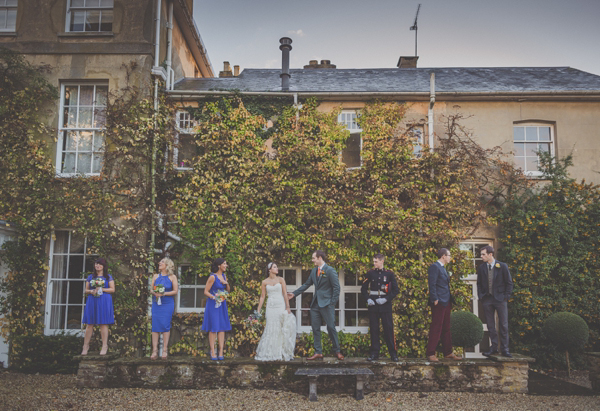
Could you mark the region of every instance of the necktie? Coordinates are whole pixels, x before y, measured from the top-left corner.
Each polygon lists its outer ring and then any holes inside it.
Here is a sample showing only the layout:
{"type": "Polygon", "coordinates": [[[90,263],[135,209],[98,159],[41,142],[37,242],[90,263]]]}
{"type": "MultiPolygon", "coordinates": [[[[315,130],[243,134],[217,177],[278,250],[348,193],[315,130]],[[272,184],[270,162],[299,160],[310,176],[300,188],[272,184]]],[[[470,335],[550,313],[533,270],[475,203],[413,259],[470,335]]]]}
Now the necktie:
{"type": "Polygon", "coordinates": [[[488,289],[490,296],[493,292],[493,272],[492,265],[490,264],[488,264],[488,289]]]}
{"type": "Polygon", "coordinates": [[[317,274],[319,278],[321,274],[321,269],[319,266],[318,271],[318,273],[317,274]]]}

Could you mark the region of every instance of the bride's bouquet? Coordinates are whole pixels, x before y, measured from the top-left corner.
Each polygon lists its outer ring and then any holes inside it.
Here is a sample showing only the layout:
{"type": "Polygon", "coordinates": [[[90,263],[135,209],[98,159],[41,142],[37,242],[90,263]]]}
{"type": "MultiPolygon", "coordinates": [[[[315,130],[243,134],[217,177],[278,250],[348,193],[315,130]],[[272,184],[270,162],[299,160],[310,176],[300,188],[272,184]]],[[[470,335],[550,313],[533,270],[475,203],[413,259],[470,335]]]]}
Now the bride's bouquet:
{"type": "MultiPolygon", "coordinates": [[[[159,284],[154,286],[154,292],[157,293],[164,293],[165,291],[165,287],[163,284],[159,284]]],[[[162,305],[161,299],[160,295],[157,299],[157,305],[162,305]]]]}
{"type": "Polygon", "coordinates": [[[100,297],[103,293],[102,288],[104,287],[105,283],[105,282],[104,278],[98,278],[95,278],[90,281],[90,286],[97,289],[97,294],[96,292],[95,297],[100,297]]]}
{"type": "Polygon", "coordinates": [[[215,297],[215,308],[219,308],[221,304],[227,300],[228,292],[224,290],[220,290],[216,292],[215,297]]]}
{"type": "Polygon", "coordinates": [[[262,315],[256,310],[254,310],[254,312],[247,317],[244,321],[246,325],[246,327],[251,329],[254,331],[258,331],[262,328],[262,324],[260,320],[262,319],[262,315]]]}

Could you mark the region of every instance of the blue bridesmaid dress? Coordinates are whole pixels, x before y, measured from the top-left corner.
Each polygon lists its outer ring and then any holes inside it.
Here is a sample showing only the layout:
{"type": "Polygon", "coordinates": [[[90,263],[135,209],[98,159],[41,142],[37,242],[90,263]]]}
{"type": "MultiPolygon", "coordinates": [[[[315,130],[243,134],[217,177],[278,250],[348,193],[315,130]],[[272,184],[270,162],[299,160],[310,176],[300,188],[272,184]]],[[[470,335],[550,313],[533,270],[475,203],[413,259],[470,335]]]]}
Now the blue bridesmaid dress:
{"type": "MultiPolygon", "coordinates": [[[[105,325],[114,324],[114,311],[112,298],[112,294],[104,292],[103,294],[97,297],[89,294],[87,296],[82,323],[89,325],[105,325]]],[[[99,276],[96,278],[105,278],[105,284],[103,288],[108,288],[110,281],[113,281],[112,275],[108,274],[108,279],[103,276],[99,276]]],[[[88,284],[95,277],[91,274],[87,278],[88,284]]],[[[93,289],[90,284],[89,289],[93,289]]]]}
{"type": "MultiPolygon", "coordinates": [[[[216,302],[212,299],[207,299],[202,327],[203,331],[213,332],[230,331],[232,328],[229,319],[226,300],[219,307],[215,307],[216,302]]],[[[213,295],[220,290],[226,290],[226,286],[221,282],[216,274],[210,274],[214,276],[214,282],[209,292],[213,295]]]]}
{"type": "MultiPolygon", "coordinates": [[[[151,312],[152,318],[152,332],[169,332],[171,328],[172,317],[174,312],[174,296],[163,296],[161,298],[161,305],[157,305],[157,298],[153,296],[152,308],[151,312]]],[[[166,293],[173,290],[173,285],[168,275],[163,275],[159,274],[153,285],[164,285],[166,293]]]]}

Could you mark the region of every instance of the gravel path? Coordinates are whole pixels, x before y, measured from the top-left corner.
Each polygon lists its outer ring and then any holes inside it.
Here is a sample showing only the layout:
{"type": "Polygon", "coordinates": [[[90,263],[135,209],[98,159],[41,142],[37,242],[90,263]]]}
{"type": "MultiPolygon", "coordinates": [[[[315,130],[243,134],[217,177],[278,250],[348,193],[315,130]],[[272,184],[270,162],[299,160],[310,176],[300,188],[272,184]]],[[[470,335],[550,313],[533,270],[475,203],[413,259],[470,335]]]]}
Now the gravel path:
{"type": "Polygon", "coordinates": [[[150,409],[173,410],[204,410],[211,408],[225,411],[236,410],[376,410],[437,410],[445,408],[455,410],[563,410],[600,410],[600,396],[563,396],[549,397],[518,394],[430,393],[426,394],[397,392],[368,393],[361,402],[348,395],[331,395],[320,393],[318,403],[310,403],[305,396],[277,390],[246,390],[234,389],[212,390],[161,390],[139,389],[76,389],[74,375],[31,375],[8,372],[0,372],[0,410],[146,410],[150,409]]]}

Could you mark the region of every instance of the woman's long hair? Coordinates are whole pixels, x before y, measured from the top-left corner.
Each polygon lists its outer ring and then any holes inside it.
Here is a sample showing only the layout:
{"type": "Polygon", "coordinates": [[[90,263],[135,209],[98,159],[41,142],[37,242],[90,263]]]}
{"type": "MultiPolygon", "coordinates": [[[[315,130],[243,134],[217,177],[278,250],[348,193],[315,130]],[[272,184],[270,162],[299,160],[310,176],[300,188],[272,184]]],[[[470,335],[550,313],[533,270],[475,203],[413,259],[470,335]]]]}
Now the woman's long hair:
{"type": "Polygon", "coordinates": [[[170,258],[166,257],[161,260],[161,261],[165,263],[167,274],[169,276],[175,275],[174,274],[174,264],[172,260],[170,258]]]}
{"type": "Polygon", "coordinates": [[[217,273],[218,269],[219,271],[219,266],[223,264],[226,260],[223,258],[217,258],[212,262],[211,267],[211,273],[217,273]]]}
{"type": "MultiPolygon", "coordinates": [[[[94,264],[99,264],[103,266],[102,275],[103,277],[108,278],[108,269],[107,262],[105,258],[100,257],[100,258],[97,259],[94,264]]],[[[94,266],[93,273],[93,278],[99,277],[98,276],[96,270],[94,266]]]]}
{"type": "Polygon", "coordinates": [[[275,263],[273,262],[271,262],[267,264],[266,269],[266,278],[269,278],[270,272],[270,270],[275,263]]]}

